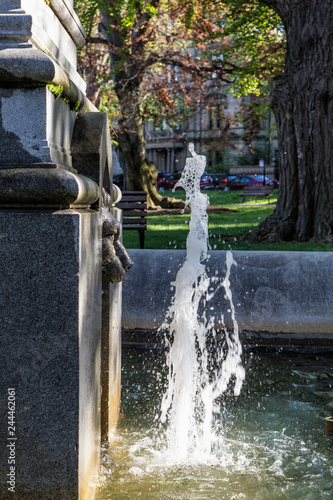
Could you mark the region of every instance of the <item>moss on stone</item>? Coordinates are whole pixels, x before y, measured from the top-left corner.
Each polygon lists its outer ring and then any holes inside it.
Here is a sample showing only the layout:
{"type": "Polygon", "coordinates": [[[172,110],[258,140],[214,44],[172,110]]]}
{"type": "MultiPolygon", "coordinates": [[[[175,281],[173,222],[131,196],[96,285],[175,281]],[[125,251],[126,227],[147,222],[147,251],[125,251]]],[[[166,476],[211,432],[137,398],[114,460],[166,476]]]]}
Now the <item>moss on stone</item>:
{"type": "Polygon", "coordinates": [[[59,85],[47,84],[48,89],[50,90],[55,97],[57,99],[62,96],[64,89],[62,85],[59,85]]]}

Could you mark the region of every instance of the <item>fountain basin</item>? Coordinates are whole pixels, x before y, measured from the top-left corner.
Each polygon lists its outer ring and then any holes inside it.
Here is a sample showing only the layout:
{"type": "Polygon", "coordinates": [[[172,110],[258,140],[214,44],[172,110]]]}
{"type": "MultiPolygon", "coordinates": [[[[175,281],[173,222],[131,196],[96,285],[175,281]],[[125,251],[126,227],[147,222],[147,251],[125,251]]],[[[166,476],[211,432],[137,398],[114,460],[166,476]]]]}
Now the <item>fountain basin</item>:
{"type": "MultiPolygon", "coordinates": [[[[314,345],[332,345],[333,335],[333,320],[331,306],[333,295],[333,259],[331,253],[309,252],[256,252],[234,251],[233,256],[238,265],[232,266],[230,280],[237,320],[243,336],[248,336],[255,344],[261,340],[282,344],[287,343],[314,345]]],[[[186,252],[178,250],[131,250],[131,255],[135,264],[123,285],[123,329],[131,331],[153,331],[158,329],[163,321],[174,292],[172,286],[179,268],[185,258],[186,252]]],[[[225,290],[221,288],[206,306],[217,319],[224,311],[226,327],[232,328],[232,322],[228,311],[229,305],[224,296],[225,290]]],[[[208,275],[224,278],[226,251],[210,251],[207,265],[208,275]]],[[[145,334],[141,333],[142,341],[145,334]]]]}

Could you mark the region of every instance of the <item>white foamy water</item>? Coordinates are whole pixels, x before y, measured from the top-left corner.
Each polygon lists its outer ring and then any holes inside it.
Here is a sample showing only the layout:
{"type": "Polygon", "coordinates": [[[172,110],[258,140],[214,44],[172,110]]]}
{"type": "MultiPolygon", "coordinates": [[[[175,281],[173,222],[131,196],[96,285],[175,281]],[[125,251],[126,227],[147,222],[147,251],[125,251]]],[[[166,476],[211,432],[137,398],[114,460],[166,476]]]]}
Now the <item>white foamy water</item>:
{"type": "MultiPolygon", "coordinates": [[[[210,457],[216,440],[215,415],[221,410],[217,400],[225,391],[232,380],[234,384],[234,395],[239,395],[245,375],[241,362],[241,348],[229,280],[232,265],[236,265],[231,252],[227,252],[225,277],[221,281],[216,275],[212,281],[207,276],[206,269],[208,238],[208,218],[206,210],[209,203],[208,196],[200,192],[200,178],[205,169],[206,157],[195,154],[193,145],[189,145],[192,158],[188,158],[181,178],[177,184],[186,190],[186,205],[191,204],[191,217],[187,242],[187,256],[176,277],[174,299],[168,311],[165,324],[161,327],[168,330],[166,342],[169,348],[167,362],[169,372],[167,388],[162,400],[161,409],[161,422],[164,426],[164,430],[168,456],[178,460],[207,461],[210,457]],[[217,336],[214,327],[216,317],[207,318],[207,305],[212,294],[209,290],[213,282],[217,288],[223,285],[229,302],[234,328],[231,334],[224,329],[225,339],[225,349],[215,349],[213,364],[210,359],[206,335],[217,336]]],[[[218,322],[223,326],[223,314],[218,322]]]]}

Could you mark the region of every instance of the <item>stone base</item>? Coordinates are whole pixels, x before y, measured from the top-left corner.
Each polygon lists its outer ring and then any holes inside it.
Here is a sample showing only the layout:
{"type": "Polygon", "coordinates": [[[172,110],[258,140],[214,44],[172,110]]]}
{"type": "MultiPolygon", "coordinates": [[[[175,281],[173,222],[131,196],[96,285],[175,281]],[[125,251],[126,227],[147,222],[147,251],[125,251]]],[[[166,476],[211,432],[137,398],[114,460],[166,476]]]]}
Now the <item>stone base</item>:
{"type": "Polygon", "coordinates": [[[99,469],[100,439],[101,272],[101,234],[100,213],[92,211],[0,210],[0,311],[0,381],[0,499],[14,498],[18,500],[89,500],[93,498],[96,479],[99,469]],[[8,425],[8,388],[15,391],[15,420],[8,425]],[[11,485],[8,481],[10,471],[14,479],[15,493],[8,490],[11,485]]]}
{"type": "MultiPolygon", "coordinates": [[[[101,411],[101,438],[103,442],[108,442],[115,429],[119,415],[121,395],[121,351],[122,337],[121,333],[122,311],[122,283],[110,284],[105,276],[102,282],[103,289],[102,306],[102,373],[101,382],[102,388],[101,411]]],[[[113,215],[117,220],[121,221],[121,210],[114,208],[113,215]]]]}
{"type": "Polygon", "coordinates": [[[115,284],[105,283],[103,286],[103,296],[102,307],[103,315],[102,346],[102,374],[101,381],[102,389],[101,412],[101,438],[103,442],[110,442],[110,436],[115,429],[119,415],[121,392],[121,320],[122,298],[122,283],[115,284]]]}

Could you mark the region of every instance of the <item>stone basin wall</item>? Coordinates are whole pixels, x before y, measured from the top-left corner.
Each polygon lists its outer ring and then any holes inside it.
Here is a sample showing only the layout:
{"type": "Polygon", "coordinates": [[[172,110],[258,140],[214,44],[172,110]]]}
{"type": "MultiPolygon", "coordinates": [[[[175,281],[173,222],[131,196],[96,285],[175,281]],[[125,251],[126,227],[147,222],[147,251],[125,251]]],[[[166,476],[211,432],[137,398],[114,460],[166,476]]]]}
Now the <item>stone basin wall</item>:
{"type": "MultiPolygon", "coordinates": [[[[333,314],[332,310],[333,288],[333,253],[307,252],[256,252],[234,251],[233,256],[238,265],[231,268],[230,281],[236,316],[242,336],[253,342],[319,344],[332,345],[333,337],[333,314]]],[[[126,330],[156,331],[162,323],[173,295],[172,283],[186,255],[186,251],[176,250],[132,250],[131,254],[135,264],[123,285],[123,314],[122,327],[126,330]]],[[[223,313],[227,328],[232,328],[228,302],[225,298],[224,288],[222,286],[207,306],[218,322],[223,313]]],[[[224,278],[226,269],[226,251],[211,251],[207,266],[208,275],[224,278]]],[[[135,340],[134,332],[130,337],[135,340]]]]}

